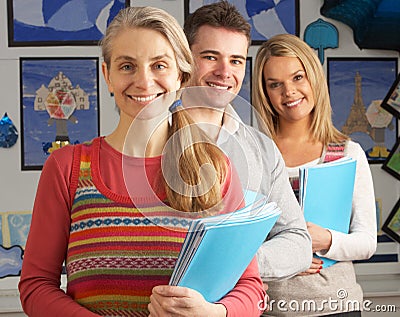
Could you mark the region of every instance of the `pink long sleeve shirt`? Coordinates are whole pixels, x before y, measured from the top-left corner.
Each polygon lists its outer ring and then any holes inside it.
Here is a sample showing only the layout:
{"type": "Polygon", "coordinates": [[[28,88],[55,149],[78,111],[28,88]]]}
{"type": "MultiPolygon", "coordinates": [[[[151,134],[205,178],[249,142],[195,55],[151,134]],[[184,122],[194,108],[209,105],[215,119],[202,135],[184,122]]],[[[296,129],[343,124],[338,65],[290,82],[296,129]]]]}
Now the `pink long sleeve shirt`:
{"type": "MultiPolygon", "coordinates": [[[[186,232],[183,226],[168,223],[163,225],[141,224],[146,219],[173,219],[161,208],[154,208],[157,204],[139,191],[144,189],[133,179],[124,180],[122,175],[137,168],[137,161],[145,162],[146,177],[154,184],[161,164],[161,158],[139,159],[132,158],[125,160],[122,155],[106,143],[103,138],[95,138],[87,150],[76,156],[72,146],[65,147],[52,153],[45,163],[39,183],[35,200],[30,231],[26,246],[19,288],[24,311],[31,317],[62,316],[66,317],[115,316],[147,316],[146,309],[152,286],[167,284],[186,232]],[[66,294],[60,287],[60,278],[65,261],[68,280],[66,294]],[[161,263],[150,265],[148,260],[156,252],[161,263]]],[[[261,312],[258,304],[265,296],[256,261],[253,259],[233,290],[220,301],[227,308],[228,316],[259,316],[261,312]]],[[[223,189],[224,201],[224,210],[235,210],[243,206],[240,184],[233,172],[228,177],[223,189]]],[[[155,198],[165,202],[165,194],[161,192],[155,198]]]]}

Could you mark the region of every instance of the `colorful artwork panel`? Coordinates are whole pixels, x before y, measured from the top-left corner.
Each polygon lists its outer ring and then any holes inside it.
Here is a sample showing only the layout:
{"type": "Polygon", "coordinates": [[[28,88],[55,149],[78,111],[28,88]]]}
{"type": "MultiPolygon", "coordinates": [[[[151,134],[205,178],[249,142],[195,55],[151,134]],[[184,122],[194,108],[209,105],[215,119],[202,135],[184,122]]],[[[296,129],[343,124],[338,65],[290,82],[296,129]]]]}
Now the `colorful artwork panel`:
{"type": "MultiPolygon", "coordinates": [[[[281,0],[269,1],[247,0],[227,0],[235,6],[251,25],[251,37],[253,45],[257,45],[277,34],[287,33],[299,35],[299,0],[281,0]]],[[[186,17],[200,7],[207,4],[218,2],[220,0],[185,0],[184,7],[185,17],[186,17]]]]}
{"type": "Polygon", "coordinates": [[[391,114],[381,107],[382,100],[384,99],[390,86],[391,86],[397,75],[397,66],[398,62],[397,58],[328,58],[328,81],[332,107],[333,111],[333,123],[339,130],[348,135],[355,141],[360,143],[365,152],[368,159],[369,163],[383,163],[389,155],[391,149],[395,143],[397,138],[397,120],[391,114]]]}
{"type": "Polygon", "coordinates": [[[0,245],[0,278],[12,276],[19,276],[22,268],[23,251],[22,248],[18,246],[14,246],[10,248],[6,248],[0,245]]]}
{"type": "Polygon", "coordinates": [[[97,45],[99,41],[104,35],[106,28],[111,21],[122,8],[126,7],[128,1],[122,0],[33,0],[29,1],[23,0],[7,0],[8,20],[8,41],[10,47],[17,46],[41,46],[74,45],[97,45]]]}
{"type": "Polygon", "coordinates": [[[394,240],[400,243],[400,198],[393,208],[391,212],[382,227],[382,230],[386,233],[394,240]]]}
{"type": "Polygon", "coordinates": [[[99,135],[99,103],[98,80],[98,57],[88,58],[20,58],[20,70],[21,130],[22,134],[21,147],[22,158],[21,160],[22,170],[40,170],[48,156],[51,152],[65,145],[79,143],[90,140],[99,135]]]}
{"type": "Polygon", "coordinates": [[[382,168],[383,169],[396,178],[400,180],[400,138],[399,138],[394,146],[385,162],[383,163],[382,168]]]}
{"type": "Polygon", "coordinates": [[[397,78],[388,92],[386,96],[381,105],[382,107],[383,108],[395,116],[400,119],[400,73],[397,77],[397,78]]]}

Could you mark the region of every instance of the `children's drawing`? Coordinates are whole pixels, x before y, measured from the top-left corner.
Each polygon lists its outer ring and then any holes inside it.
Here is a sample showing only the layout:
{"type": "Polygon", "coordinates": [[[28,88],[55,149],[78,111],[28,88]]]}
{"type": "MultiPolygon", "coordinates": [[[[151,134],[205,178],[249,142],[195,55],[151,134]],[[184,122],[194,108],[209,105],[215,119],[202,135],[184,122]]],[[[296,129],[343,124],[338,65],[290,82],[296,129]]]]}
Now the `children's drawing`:
{"type": "Polygon", "coordinates": [[[22,170],[40,169],[51,152],[68,144],[74,144],[94,138],[99,135],[98,92],[98,58],[21,58],[20,62],[21,80],[21,103],[22,159],[22,170]]]}

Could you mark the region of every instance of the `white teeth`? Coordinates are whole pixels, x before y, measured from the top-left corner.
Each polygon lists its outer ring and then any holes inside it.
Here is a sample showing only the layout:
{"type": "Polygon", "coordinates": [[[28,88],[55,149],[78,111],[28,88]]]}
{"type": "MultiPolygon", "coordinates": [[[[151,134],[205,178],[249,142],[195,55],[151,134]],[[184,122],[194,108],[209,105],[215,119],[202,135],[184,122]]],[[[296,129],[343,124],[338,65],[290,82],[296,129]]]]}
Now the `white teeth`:
{"type": "Polygon", "coordinates": [[[228,88],[228,86],[219,86],[212,83],[208,83],[209,86],[212,87],[223,90],[227,90],[228,88]]]}
{"type": "Polygon", "coordinates": [[[145,102],[150,101],[156,98],[157,96],[157,94],[156,94],[149,96],[145,97],[141,97],[131,96],[132,99],[139,102],[145,102]]]}
{"type": "Polygon", "coordinates": [[[291,107],[298,105],[301,101],[303,99],[299,99],[299,100],[289,103],[286,103],[286,106],[291,107]]]}

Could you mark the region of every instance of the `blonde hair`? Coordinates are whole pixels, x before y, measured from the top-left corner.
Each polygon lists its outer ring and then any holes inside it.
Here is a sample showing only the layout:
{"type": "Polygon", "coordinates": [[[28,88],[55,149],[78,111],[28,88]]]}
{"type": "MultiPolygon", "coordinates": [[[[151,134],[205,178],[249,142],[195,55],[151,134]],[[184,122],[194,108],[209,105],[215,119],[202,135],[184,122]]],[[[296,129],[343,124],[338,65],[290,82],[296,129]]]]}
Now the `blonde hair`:
{"type": "Polygon", "coordinates": [[[191,76],[192,70],[193,58],[184,33],[176,19],[163,10],[152,7],[129,7],[119,11],[117,15],[108,26],[104,37],[100,43],[102,50],[102,56],[108,68],[110,67],[111,57],[113,46],[113,39],[122,31],[127,28],[145,28],[157,31],[161,33],[166,38],[173,48],[178,67],[182,73],[182,84],[186,83],[191,76]]]}
{"type": "Polygon", "coordinates": [[[254,68],[253,83],[252,102],[258,113],[257,119],[262,130],[273,139],[276,138],[279,125],[279,115],[274,109],[270,101],[267,93],[263,71],[265,65],[270,57],[274,56],[279,57],[296,57],[303,65],[307,78],[310,83],[315,103],[312,113],[311,127],[310,127],[313,139],[321,142],[326,145],[330,142],[339,142],[349,138],[335,128],[332,121],[332,111],[327,83],[322,66],[315,52],[303,41],[299,37],[289,34],[280,34],[272,37],[267,41],[262,44],[257,53],[254,68]]]}
{"type": "MultiPolygon", "coordinates": [[[[179,174],[184,182],[174,182],[172,188],[163,176],[160,183],[164,186],[169,204],[173,208],[181,211],[194,212],[209,210],[215,207],[221,208],[222,192],[221,185],[225,180],[227,173],[227,159],[221,150],[209,142],[203,132],[193,122],[185,110],[176,108],[172,115],[172,123],[169,129],[169,137],[176,135],[175,142],[170,142],[170,147],[166,151],[166,156],[175,158],[180,153],[177,172],[174,165],[175,159],[167,159],[167,169],[179,174]],[[199,195],[193,195],[192,186],[198,184],[200,188],[205,186],[201,184],[201,168],[205,164],[210,164],[214,169],[217,178],[212,187],[206,192],[199,195]],[[179,189],[177,192],[175,186],[179,189]]],[[[100,44],[101,44],[103,59],[109,69],[110,67],[113,44],[113,40],[123,30],[127,28],[145,28],[160,32],[170,43],[175,53],[176,62],[181,74],[181,84],[187,83],[192,75],[192,67],[194,63],[191,51],[185,35],[176,19],[163,10],[152,7],[128,7],[120,11],[107,28],[106,33],[100,44]]]]}
{"type": "Polygon", "coordinates": [[[227,158],[223,153],[205,134],[193,121],[187,114],[185,110],[180,107],[173,112],[172,126],[169,132],[169,142],[166,147],[166,156],[175,157],[179,153],[183,154],[179,157],[178,168],[178,172],[176,169],[175,160],[165,160],[166,164],[162,168],[172,182],[173,186],[169,186],[169,182],[165,187],[168,199],[173,207],[179,210],[196,212],[203,211],[216,212],[222,208],[222,185],[225,181],[227,173],[227,158]],[[212,167],[211,173],[207,167],[212,167]]]}

